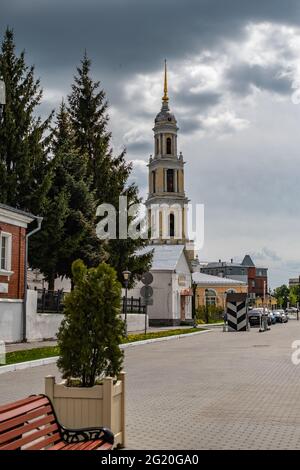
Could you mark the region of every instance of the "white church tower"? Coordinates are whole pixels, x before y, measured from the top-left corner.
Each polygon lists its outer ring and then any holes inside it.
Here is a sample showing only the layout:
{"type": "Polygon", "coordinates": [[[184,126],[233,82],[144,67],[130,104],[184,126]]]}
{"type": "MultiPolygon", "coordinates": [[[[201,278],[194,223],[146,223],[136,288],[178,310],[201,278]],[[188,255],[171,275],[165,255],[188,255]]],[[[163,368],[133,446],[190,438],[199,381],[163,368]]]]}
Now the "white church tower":
{"type": "Polygon", "coordinates": [[[187,227],[187,218],[186,207],[189,201],[185,193],[184,182],[184,163],[182,152],[178,156],[177,143],[177,136],[178,130],[176,118],[170,110],[169,105],[167,73],[167,66],[165,60],[164,81],[164,94],[162,100],[162,106],[160,111],[155,118],[154,133],[154,156],[151,155],[148,166],[149,170],[149,192],[146,204],[148,212],[149,221],[152,231],[152,244],[176,244],[185,245],[190,260],[194,259],[194,250],[193,243],[188,240],[187,227]]]}

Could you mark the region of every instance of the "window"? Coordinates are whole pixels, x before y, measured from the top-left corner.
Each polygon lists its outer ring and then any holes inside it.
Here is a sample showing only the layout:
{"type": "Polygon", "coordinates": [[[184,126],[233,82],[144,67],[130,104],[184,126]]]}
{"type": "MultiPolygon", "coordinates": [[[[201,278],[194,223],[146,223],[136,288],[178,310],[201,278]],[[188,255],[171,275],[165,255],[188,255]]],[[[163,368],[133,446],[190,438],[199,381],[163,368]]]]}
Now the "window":
{"type": "Polygon", "coordinates": [[[167,153],[168,155],[172,154],[172,144],[171,139],[169,136],[166,141],[167,147],[167,153]]]}
{"type": "Polygon", "coordinates": [[[157,137],[155,141],[156,145],[156,155],[160,154],[159,153],[159,138],[157,137]]]}
{"type": "Polygon", "coordinates": [[[154,171],[152,171],[152,192],[155,193],[156,193],[156,172],[154,171]]]}
{"type": "Polygon", "coordinates": [[[10,271],[11,267],[11,234],[2,232],[1,234],[0,232],[0,269],[3,271],[10,271]]]}
{"type": "Polygon", "coordinates": [[[167,192],[174,192],[174,170],[172,169],[168,169],[167,172],[167,192]]]}
{"type": "Polygon", "coordinates": [[[175,235],[175,218],[173,213],[171,213],[169,217],[169,233],[170,237],[174,237],[175,235]]]}
{"type": "Polygon", "coordinates": [[[217,303],[217,298],[216,291],[212,289],[206,289],[205,294],[205,301],[207,306],[211,305],[215,306],[217,303]]]}

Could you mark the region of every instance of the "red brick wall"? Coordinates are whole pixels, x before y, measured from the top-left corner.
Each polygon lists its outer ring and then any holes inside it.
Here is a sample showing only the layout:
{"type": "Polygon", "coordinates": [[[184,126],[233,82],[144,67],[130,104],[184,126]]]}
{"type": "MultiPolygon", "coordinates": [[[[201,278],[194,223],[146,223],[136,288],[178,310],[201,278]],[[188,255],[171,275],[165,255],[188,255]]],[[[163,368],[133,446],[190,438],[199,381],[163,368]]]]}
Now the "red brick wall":
{"type": "Polygon", "coordinates": [[[255,283],[256,273],[256,268],[254,267],[249,267],[248,270],[248,292],[251,293],[256,293],[255,286],[253,286],[253,280],[255,283]]]}
{"type": "Polygon", "coordinates": [[[256,295],[260,297],[263,297],[264,293],[264,282],[265,284],[265,292],[267,295],[268,289],[267,277],[259,276],[260,277],[256,277],[256,295]]]}
{"type": "Polygon", "coordinates": [[[0,222],[0,227],[1,231],[13,234],[12,235],[12,247],[11,270],[15,273],[9,277],[5,276],[0,276],[0,282],[8,283],[8,294],[4,293],[0,293],[0,298],[22,299],[24,295],[24,273],[25,251],[25,241],[26,229],[24,228],[0,222]]]}

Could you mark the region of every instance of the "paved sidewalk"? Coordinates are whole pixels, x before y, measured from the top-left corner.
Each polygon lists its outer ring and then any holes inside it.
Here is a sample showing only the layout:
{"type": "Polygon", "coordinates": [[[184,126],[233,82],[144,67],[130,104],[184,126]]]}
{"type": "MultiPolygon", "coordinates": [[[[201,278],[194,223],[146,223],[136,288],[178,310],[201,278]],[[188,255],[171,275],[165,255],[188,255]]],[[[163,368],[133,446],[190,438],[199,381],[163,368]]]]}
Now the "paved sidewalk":
{"type": "MultiPolygon", "coordinates": [[[[299,385],[300,367],[291,364],[292,341],[300,339],[300,324],[292,321],[285,325],[274,325],[270,332],[260,333],[255,328],[248,333],[224,333],[219,328],[207,334],[132,348],[125,350],[125,367],[127,374],[127,436],[128,448],[135,449],[300,449],[300,389],[299,385]]],[[[43,377],[48,374],[58,374],[55,364],[3,374],[0,378],[0,402],[4,403],[34,393],[43,392],[43,377]]]]}
{"type": "MultiPolygon", "coordinates": [[[[6,352],[10,352],[26,350],[39,348],[46,347],[56,346],[57,342],[56,340],[47,340],[43,341],[36,341],[24,343],[21,342],[17,343],[7,343],[5,347],[6,348],[6,352]]],[[[174,327],[151,327],[147,329],[147,333],[155,332],[171,330],[180,329],[187,329],[192,328],[189,326],[178,326],[174,327]]],[[[129,332],[129,334],[144,334],[140,331],[135,332],[129,332]]],[[[205,325],[199,325],[199,328],[205,327],[205,325]]]]}

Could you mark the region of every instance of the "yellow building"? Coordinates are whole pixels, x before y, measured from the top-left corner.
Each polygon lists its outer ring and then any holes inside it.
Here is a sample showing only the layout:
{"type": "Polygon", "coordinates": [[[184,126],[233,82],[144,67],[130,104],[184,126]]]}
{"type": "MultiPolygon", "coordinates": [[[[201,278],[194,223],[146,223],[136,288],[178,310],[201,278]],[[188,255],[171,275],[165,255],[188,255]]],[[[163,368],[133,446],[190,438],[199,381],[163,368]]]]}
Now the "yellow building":
{"type": "Polygon", "coordinates": [[[198,272],[194,272],[193,275],[193,283],[196,284],[196,295],[195,304],[196,308],[203,306],[216,306],[225,309],[226,297],[227,293],[248,293],[248,285],[244,282],[217,276],[213,276],[198,272]]]}
{"type": "Polygon", "coordinates": [[[264,307],[264,306],[272,310],[273,309],[277,308],[277,300],[275,297],[268,295],[267,295],[265,299],[265,301],[263,298],[259,297],[256,298],[255,303],[255,307],[264,307]]]}

